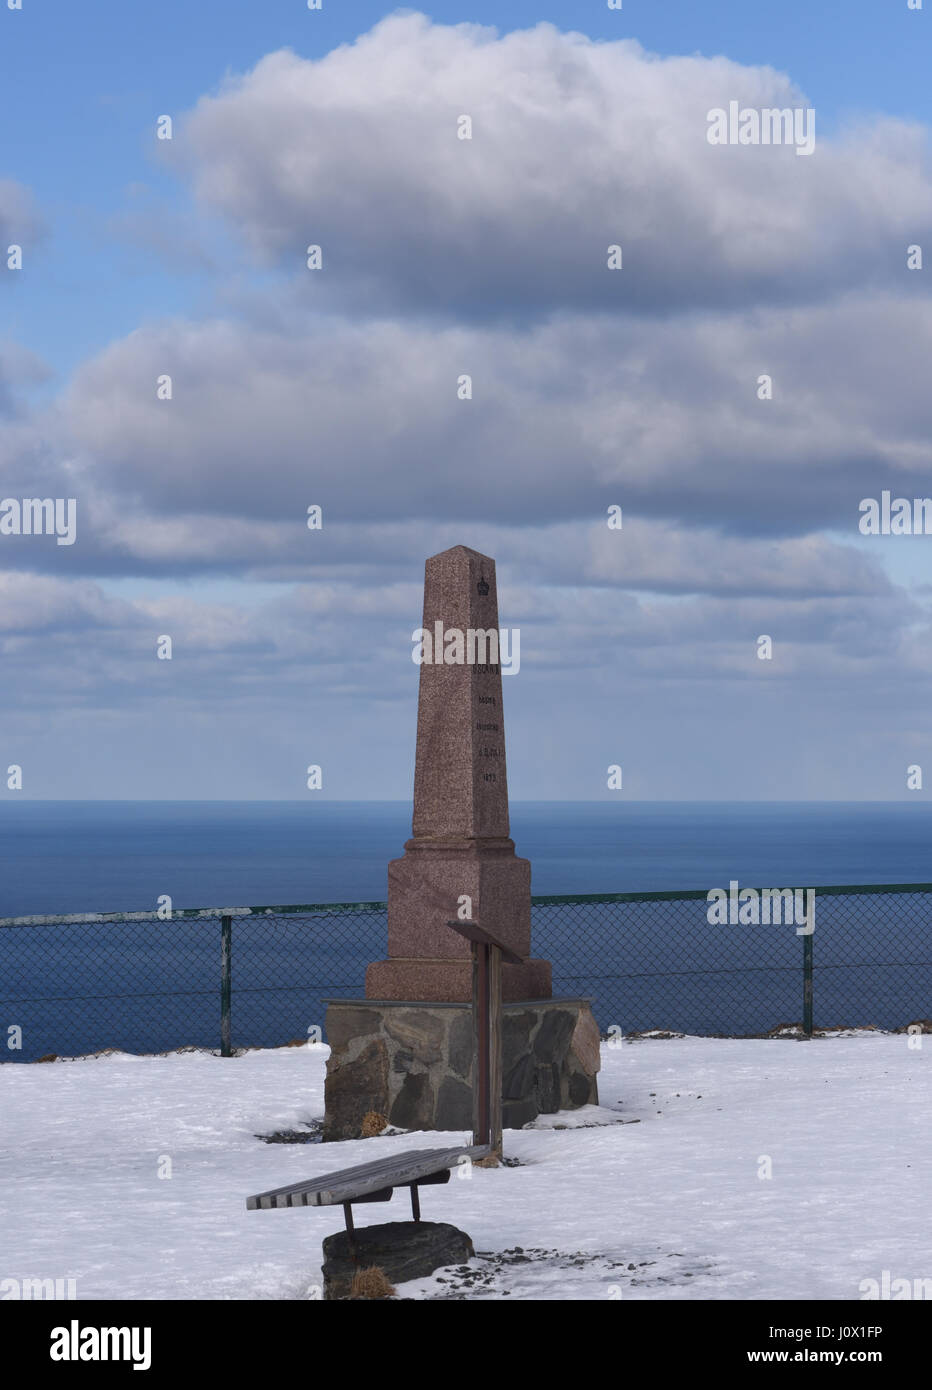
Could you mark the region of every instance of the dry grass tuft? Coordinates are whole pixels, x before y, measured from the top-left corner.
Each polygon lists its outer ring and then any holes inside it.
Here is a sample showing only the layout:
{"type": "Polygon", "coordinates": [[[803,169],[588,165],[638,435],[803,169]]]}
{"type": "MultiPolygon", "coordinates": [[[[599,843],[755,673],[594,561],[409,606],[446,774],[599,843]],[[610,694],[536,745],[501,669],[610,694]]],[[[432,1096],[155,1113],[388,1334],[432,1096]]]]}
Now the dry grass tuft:
{"type": "Polygon", "coordinates": [[[386,1299],[394,1296],[396,1291],[381,1268],[377,1266],[371,1266],[364,1269],[358,1270],[353,1276],[350,1293],[350,1298],[361,1299],[386,1299]]]}

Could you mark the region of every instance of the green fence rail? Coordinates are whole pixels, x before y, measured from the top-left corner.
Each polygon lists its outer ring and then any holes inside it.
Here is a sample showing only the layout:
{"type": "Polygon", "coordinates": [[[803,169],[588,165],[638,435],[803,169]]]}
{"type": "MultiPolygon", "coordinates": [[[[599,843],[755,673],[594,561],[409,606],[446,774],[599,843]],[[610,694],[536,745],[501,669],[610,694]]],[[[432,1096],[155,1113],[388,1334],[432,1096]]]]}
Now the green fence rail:
{"type": "MultiPolygon", "coordinates": [[[[326,997],[361,997],[367,963],[385,956],[388,905],[381,902],[201,908],[0,918],[0,1060],[12,1061],[91,1054],[107,1048],[143,1053],[188,1046],[230,1054],[243,1047],[279,1045],[323,1033],[326,997]]],[[[708,889],[536,897],[532,899],[533,954],[553,962],[554,994],[588,995],[602,1031],[642,1032],[654,1029],[718,1036],[755,1036],[794,1031],[803,1037],[831,1027],[903,1028],[932,1017],[932,883],[815,887],[814,931],[801,930],[798,921],[709,921],[708,889]]]]}

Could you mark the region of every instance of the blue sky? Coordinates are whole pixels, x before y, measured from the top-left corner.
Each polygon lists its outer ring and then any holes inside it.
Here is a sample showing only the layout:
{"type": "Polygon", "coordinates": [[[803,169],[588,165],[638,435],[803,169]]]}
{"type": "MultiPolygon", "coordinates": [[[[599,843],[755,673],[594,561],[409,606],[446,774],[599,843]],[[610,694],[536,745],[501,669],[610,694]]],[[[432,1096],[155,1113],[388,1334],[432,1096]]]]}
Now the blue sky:
{"type": "Polygon", "coordinates": [[[23,11],[0,10],[0,235],[25,246],[22,272],[0,271],[0,496],[78,495],[82,527],[75,547],[0,537],[0,765],[24,765],[24,796],[302,796],[305,764],[330,756],[325,795],[382,798],[410,794],[416,686],[409,650],[425,556],[461,541],[497,558],[503,624],[522,626],[523,673],[506,684],[512,795],[588,799],[606,795],[604,767],[622,762],[630,795],[648,798],[905,797],[905,767],[926,757],[932,778],[928,538],[863,537],[856,531],[860,498],[932,493],[927,366],[932,337],[927,275],[905,269],[906,245],[932,241],[928,13],[898,2],[753,4],[626,0],[623,8],[476,3],[397,12],[372,4],[164,0],[158,5],[23,1],[23,11]],[[734,97],[752,105],[811,104],[818,142],[811,160],[786,149],[712,149],[705,139],[705,111],[734,97]],[[311,238],[326,243],[327,273],[314,279],[299,258],[311,238]],[[476,400],[460,409],[447,384],[465,369],[476,374],[476,400]],[[475,140],[447,140],[456,111],[475,112],[475,140]],[[154,403],[154,378],[170,368],[177,394],[169,408],[154,403]],[[604,248],[625,241],[624,276],[606,278],[604,248]],[[312,538],[301,520],[312,501],[325,506],[325,531],[312,538]],[[603,516],[611,503],[624,505],[623,541],[607,535],[603,516]],[[155,636],[173,633],[173,663],[154,663],[155,636]],[[755,660],[760,633],[776,640],[772,666],[755,660]],[[770,407],[754,394],[760,372],[776,381],[770,407]],[[154,139],[161,114],[176,122],[172,144],[154,139]]]}
{"type": "MultiPolygon", "coordinates": [[[[202,296],[209,303],[216,290],[196,267],[159,262],[114,233],[113,220],[157,201],[166,210],[186,207],[187,191],[161,169],[153,132],[156,116],[186,110],[229,75],[246,71],[264,54],[282,46],[312,58],[353,40],[392,10],[380,3],[325,3],[320,11],[308,11],[299,0],[161,0],[158,5],[127,4],[125,0],[25,0],[22,12],[0,12],[0,112],[11,139],[5,142],[4,174],[33,188],[52,225],[34,274],[25,276],[14,305],[4,305],[4,323],[58,372],[66,372],[89,351],[136,327],[144,317],[185,311],[202,296]]],[[[479,23],[507,32],[545,21],[601,39],[633,38],[657,54],[724,54],[742,64],[767,65],[788,73],[817,108],[820,131],[827,134],[840,123],[879,113],[928,122],[932,103],[930,15],[887,0],[817,3],[789,0],[773,5],[726,0],[626,0],[620,12],[592,4],[491,3],[425,5],[422,11],[442,24],[479,23]]],[[[217,227],[214,234],[235,263],[235,255],[217,227]]]]}

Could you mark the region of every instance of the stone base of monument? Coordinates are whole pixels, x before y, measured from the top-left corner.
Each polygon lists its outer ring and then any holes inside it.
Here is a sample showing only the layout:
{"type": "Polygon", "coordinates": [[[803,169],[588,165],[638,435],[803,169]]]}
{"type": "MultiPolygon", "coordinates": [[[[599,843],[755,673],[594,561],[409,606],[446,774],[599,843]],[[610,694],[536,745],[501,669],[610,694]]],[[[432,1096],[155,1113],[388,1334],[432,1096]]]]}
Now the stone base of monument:
{"type": "MultiPolygon", "coordinates": [[[[326,1067],[324,1141],[369,1137],[388,1124],[407,1130],[471,1130],[473,1126],[473,1018],[470,1004],[366,999],[328,1001],[325,1026],[331,1054],[326,1067]]],[[[600,1066],[599,1033],[588,1000],[573,997],[509,1002],[502,1008],[503,1128],[520,1128],[540,1115],[598,1103],[597,1074],[600,1066]]]]}
{"type": "Polygon", "coordinates": [[[475,1255],[469,1235],[449,1224],[433,1222],[395,1222],[356,1228],[354,1237],[355,1255],[350,1245],[348,1232],[343,1231],[326,1237],[323,1242],[323,1295],[325,1300],[345,1299],[351,1296],[352,1281],[356,1272],[374,1266],[380,1269],[392,1285],[426,1277],[441,1268],[465,1263],[475,1255]]]}

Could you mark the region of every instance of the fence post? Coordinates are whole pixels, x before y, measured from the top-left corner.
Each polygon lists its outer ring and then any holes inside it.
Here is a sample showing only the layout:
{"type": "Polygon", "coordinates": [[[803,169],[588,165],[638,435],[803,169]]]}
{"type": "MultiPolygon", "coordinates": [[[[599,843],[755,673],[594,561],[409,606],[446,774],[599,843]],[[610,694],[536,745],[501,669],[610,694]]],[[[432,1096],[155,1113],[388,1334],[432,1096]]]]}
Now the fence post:
{"type": "Polygon", "coordinates": [[[231,968],[232,946],[232,919],[230,915],[223,915],[221,919],[221,1022],[220,1026],[221,1036],[220,1056],[232,1057],[231,1026],[232,972],[231,968]]]}
{"type": "Polygon", "coordinates": [[[503,1081],[502,1024],[502,951],[497,945],[487,947],[488,959],[489,1077],[489,1143],[495,1156],[500,1160],[502,1155],[502,1085],[503,1081]]]}
{"type": "Polygon", "coordinates": [[[803,936],[803,1030],[806,1037],[811,1038],[813,1034],[813,932],[803,936]]]}

